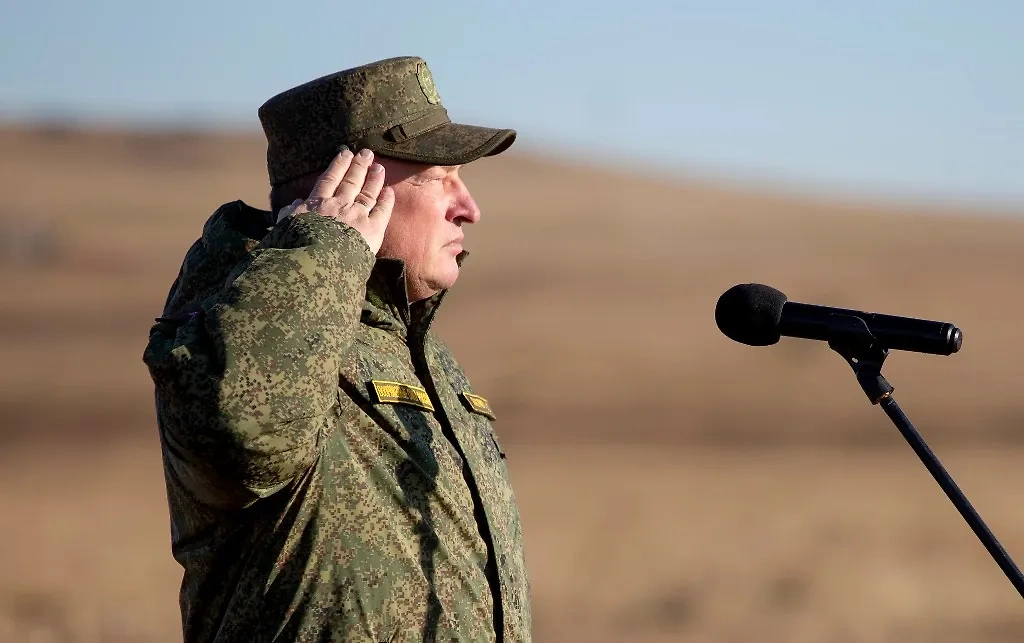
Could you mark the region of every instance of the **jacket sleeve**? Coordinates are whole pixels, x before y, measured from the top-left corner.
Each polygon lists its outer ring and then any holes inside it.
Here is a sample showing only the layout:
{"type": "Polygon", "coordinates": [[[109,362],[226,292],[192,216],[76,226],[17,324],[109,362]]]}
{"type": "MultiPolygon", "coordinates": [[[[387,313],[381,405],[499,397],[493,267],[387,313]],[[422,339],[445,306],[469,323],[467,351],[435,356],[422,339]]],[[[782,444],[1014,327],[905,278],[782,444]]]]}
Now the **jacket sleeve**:
{"type": "Polygon", "coordinates": [[[335,220],[309,213],[278,224],[252,253],[230,273],[223,286],[176,321],[159,321],[152,329],[143,357],[155,386],[157,413],[167,463],[179,479],[198,499],[215,506],[241,507],[277,491],[311,466],[336,418],[340,359],[357,333],[366,284],[376,258],[358,231],[335,220]]]}

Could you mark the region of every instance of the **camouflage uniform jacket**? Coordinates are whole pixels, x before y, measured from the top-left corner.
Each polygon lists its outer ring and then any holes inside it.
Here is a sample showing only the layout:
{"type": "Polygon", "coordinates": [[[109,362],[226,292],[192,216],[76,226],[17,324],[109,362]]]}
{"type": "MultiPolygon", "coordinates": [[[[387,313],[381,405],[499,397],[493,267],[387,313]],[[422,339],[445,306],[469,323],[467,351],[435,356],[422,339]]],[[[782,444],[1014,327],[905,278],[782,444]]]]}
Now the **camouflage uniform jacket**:
{"type": "Polygon", "coordinates": [[[489,405],[474,389],[446,346],[429,330],[443,294],[413,305],[408,304],[402,262],[377,259],[355,229],[319,215],[301,215],[270,226],[266,213],[235,201],[216,210],[187,254],[143,355],[153,379],[170,514],[173,556],[184,569],[180,597],[185,643],[404,641],[529,642],[531,635],[529,592],[518,511],[489,405]]]}

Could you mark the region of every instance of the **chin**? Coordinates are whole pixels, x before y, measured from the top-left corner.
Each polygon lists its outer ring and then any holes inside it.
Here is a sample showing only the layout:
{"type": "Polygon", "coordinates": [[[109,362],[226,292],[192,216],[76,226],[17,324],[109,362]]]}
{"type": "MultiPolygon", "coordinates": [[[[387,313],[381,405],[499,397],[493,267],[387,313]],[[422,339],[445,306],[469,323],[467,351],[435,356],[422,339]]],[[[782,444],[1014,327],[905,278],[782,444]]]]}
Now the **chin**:
{"type": "Polygon", "coordinates": [[[459,275],[459,267],[453,261],[451,266],[436,272],[430,282],[432,287],[439,291],[451,288],[457,280],[459,275]]]}

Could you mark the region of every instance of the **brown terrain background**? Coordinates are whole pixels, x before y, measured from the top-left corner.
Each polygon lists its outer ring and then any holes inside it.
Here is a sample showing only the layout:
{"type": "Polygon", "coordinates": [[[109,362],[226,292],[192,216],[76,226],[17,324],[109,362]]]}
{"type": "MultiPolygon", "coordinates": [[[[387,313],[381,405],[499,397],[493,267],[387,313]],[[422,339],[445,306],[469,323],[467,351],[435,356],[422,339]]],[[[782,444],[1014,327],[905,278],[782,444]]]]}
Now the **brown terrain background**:
{"type": "MultiPolygon", "coordinates": [[[[895,205],[848,199],[821,200],[669,177],[651,178],[539,157],[523,149],[468,167],[465,175],[485,215],[468,235],[469,261],[437,325],[497,412],[522,510],[534,589],[535,639],[540,642],[998,642],[1024,640],[1024,604],[882,411],[868,403],[846,365],[821,343],[789,340],[765,349],[727,341],[714,324],[715,300],[732,284],[755,281],[781,288],[794,300],[951,321],[965,330],[964,349],[950,358],[894,353],[885,370],[898,400],[1012,556],[1024,562],[1024,398],[1020,330],[1024,304],[1024,217],[961,207],[895,205]]],[[[177,595],[180,571],[170,556],[168,523],[148,376],[140,358],[148,332],[185,251],[214,207],[235,199],[266,205],[264,146],[258,135],[198,132],[146,133],[9,126],[0,130],[0,604],[0,642],[180,642],[177,595]]]]}

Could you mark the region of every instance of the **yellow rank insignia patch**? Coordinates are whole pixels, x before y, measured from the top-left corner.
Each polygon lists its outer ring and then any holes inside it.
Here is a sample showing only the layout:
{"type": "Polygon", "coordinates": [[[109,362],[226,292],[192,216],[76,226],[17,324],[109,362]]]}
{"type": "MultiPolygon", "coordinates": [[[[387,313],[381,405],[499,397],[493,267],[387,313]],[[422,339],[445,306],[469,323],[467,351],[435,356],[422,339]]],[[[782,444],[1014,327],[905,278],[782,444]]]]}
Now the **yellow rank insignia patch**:
{"type": "Polygon", "coordinates": [[[418,387],[397,382],[372,380],[371,384],[380,403],[401,403],[408,404],[434,412],[434,407],[425,389],[418,387]]]}
{"type": "Polygon", "coordinates": [[[496,420],[496,416],[490,407],[488,402],[485,398],[463,391],[461,395],[463,399],[469,407],[471,411],[485,416],[492,420],[496,420]]]}

